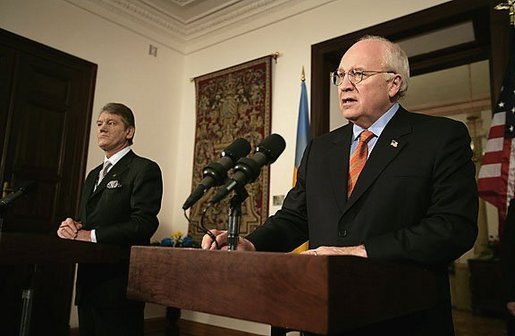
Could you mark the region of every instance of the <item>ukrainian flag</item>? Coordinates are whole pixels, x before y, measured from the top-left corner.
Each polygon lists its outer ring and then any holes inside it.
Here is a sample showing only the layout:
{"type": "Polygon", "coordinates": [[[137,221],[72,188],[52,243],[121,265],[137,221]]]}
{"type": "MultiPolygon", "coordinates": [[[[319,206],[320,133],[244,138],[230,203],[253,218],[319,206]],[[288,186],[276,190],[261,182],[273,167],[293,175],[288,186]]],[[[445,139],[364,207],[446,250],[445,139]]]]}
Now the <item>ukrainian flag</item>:
{"type": "MultiPolygon", "coordinates": [[[[296,146],[294,169],[293,178],[293,186],[295,186],[297,179],[297,171],[299,167],[304,151],[307,146],[310,136],[309,112],[308,107],[308,102],[307,91],[305,81],[304,67],[302,70],[301,83],[301,93],[299,107],[297,127],[296,146]]],[[[306,242],[295,249],[292,253],[299,253],[308,249],[308,242],[306,242]]]]}
{"type": "Polygon", "coordinates": [[[294,168],[293,181],[293,185],[294,187],[296,182],[297,176],[297,171],[300,165],[302,157],[304,151],[307,146],[310,136],[309,114],[308,107],[308,102],[307,91],[305,81],[304,67],[302,70],[301,83],[301,93],[299,107],[298,119],[297,128],[296,147],[294,168]]]}

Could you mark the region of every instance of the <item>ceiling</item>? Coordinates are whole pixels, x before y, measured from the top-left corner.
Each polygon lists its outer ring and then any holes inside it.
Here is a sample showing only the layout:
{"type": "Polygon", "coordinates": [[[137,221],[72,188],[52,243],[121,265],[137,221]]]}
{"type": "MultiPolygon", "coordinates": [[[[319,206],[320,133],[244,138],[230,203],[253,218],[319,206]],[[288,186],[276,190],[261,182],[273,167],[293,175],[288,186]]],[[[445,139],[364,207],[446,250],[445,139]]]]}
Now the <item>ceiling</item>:
{"type": "Polygon", "coordinates": [[[244,4],[244,0],[229,0],[225,1],[215,0],[142,0],[138,1],[141,5],[145,5],[185,25],[192,24],[204,18],[214,17],[219,12],[230,13],[236,11],[238,7],[244,4]]]}
{"type": "Polygon", "coordinates": [[[334,0],[181,0],[63,0],[83,9],[177,51],[186,54],[245,33],[323,5],[334,0]]]}
{"type": "MultiPolygon", "coordinates": [[[[148,38],[152,41],[162,44],[185,54],[204,48],[230,38],[318,7],[335,0],[146,0],[64,0],[148,38]]],[[[403,103],[406,107],[422,112],[433,114],[446,114],[484,110],[489,104],[488,61],[436,72],[412,78],[409,92],[403,103]]],[[[408,40],[399,41],[400,46],[411,56],[470,41],[474,39],[472,23],[464,23],[408,40]]]]}

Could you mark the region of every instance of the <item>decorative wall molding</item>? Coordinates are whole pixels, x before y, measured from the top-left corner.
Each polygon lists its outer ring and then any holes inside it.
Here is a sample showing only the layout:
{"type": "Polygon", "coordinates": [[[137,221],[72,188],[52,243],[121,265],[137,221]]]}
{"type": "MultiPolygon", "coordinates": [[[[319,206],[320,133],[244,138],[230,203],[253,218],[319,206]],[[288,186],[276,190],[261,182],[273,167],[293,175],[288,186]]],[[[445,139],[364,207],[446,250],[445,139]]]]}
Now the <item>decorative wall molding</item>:
{"type": "MultiPolygon", "coordinates": [[[[242,0],[225,1],[219,5],[187,16],[176,13],[152,0],[63,0],[69,3],[162,44],[185,54],[242,34],[323,5],[336,0],[242,0]]],[[[195,1],[187,0],[171,0],[175,5],[185,6],[195,1]]]]}

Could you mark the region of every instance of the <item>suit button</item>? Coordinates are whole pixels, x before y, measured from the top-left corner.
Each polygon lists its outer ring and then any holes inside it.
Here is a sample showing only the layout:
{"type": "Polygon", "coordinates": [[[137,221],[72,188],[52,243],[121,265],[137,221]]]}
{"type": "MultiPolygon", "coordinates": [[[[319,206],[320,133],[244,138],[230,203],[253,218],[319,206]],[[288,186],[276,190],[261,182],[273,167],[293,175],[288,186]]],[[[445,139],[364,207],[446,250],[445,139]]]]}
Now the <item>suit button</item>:
{"type": "Polygon", "coordinates": [[[346,237],[347,235],[348,234],[346,229],[342,230],[344,231],[339,231],[339,237],[346,237]]]}

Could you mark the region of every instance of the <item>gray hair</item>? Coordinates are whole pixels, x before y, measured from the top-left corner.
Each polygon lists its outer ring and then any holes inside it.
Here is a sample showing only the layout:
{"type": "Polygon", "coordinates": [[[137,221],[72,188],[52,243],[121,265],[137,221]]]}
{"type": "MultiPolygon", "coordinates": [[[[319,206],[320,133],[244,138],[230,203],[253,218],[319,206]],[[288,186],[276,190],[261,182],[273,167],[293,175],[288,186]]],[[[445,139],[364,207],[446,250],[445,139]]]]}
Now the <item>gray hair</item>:
{"type": "Polygon", "coordinates": [[[410,72],[409,67],[409,63],[408,58],[405,52],[398,44],[394,43],[387,39],[383,37],[374,35],[367,35],[362,37],[359,41],[370,40],[375,40],[384,42],[386,46],[384,56],[384,62],[387,67],[392,71],[400,75],[402,80],[398,95],[400,98],[406,94],[408,88],[410,72]]]}

